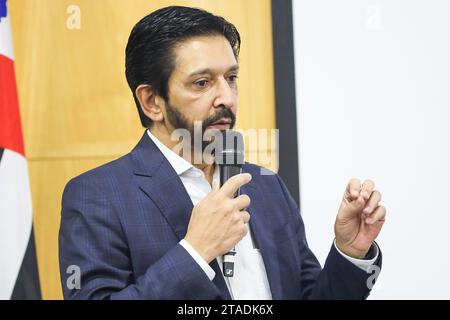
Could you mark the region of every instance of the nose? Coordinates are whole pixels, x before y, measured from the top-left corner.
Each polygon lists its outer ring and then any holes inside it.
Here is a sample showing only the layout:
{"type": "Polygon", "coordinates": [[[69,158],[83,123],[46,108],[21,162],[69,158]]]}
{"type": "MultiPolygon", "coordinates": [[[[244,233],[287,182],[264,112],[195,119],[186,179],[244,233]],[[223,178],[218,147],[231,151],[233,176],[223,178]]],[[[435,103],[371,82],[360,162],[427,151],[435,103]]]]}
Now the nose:
{"type": "Polygon", "coordinates": [[[216,108],[225,106],[226,108],[233,109],[236,94],[235,89],[231,87],[227,80],[223,78],[221,78],[217,83],[217,91],[216,97],[214,101],[214,107],[216,108]]]}

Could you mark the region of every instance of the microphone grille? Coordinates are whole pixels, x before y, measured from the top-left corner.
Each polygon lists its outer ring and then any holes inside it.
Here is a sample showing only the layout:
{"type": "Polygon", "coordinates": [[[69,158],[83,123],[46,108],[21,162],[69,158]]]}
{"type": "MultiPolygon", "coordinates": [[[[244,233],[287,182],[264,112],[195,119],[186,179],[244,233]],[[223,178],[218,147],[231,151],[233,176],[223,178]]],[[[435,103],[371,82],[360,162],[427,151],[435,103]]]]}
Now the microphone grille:
{"type": "Polygon", "coordinates": [[[215,155],[216,155],[216,163],[219,164],[231,166],[242,166],[244,163],[244,143],[243,139],[242,134],[236,131],[232,130],[223,130],[219,136],[219,140],[217,144],[215,155]]]}

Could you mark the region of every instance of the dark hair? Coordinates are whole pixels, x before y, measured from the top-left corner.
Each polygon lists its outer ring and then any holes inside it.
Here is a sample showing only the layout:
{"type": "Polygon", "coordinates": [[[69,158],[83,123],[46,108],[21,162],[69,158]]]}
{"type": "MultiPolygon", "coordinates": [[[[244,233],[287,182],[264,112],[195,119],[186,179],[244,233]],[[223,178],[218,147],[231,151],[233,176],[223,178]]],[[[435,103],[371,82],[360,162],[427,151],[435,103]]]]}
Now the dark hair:
{"type": "Polygon", "coordinates": [[[168,101],[168,81],[175,67],[174,63],[173,50],[176,45],[192,37],[206,35],[223,35],[229,42],[237,59],[239,54],[240,44],[240,36],[235,26],[227,21],[222,17],[214,15],[202,9],[178,6],[171,6],[157,10],[146,16],[137,23],[132,30],[127,43],[126,52],[125,72],[128,84],[132,92],[138,110],[142,125],[150,128],[152,121],[143,112],[135,93],[136,88],[142,84],[150,85],[156,94],[168,101]]]}

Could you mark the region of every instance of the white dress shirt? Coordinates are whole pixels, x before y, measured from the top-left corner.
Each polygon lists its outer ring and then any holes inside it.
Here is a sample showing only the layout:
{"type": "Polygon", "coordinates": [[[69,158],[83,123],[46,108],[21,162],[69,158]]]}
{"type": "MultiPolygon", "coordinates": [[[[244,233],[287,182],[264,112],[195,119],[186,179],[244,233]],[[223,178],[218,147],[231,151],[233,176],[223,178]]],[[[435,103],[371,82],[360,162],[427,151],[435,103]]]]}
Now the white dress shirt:
{"type": "MultiPolygon", "coordinates": [[[[232,298],[238,300],[268,300],[272,299],[270,288],[263,260],[259,249],[255,248],[251,234],[249,224],[246,224],[248,231],[245,237],[239,242],[235,246],[237,252],[235,256],[234,277],[224,277],[224,278],[232,298]]],[[[160,141],[147,130],[149,136],[165,157],[174,169],[180,178],[194,206],[198,204],[212,189],[203,172],[171,150],[160,141]]],[[[223,276],[223,274],[218,275],[191,245],[183,239],[179,242],[188,252],[204,271],[211,281],[217,276],[223,276]]],[[[340,254],[360,268],[365,271],[375,262],[378,256],[378,248],[376,245],[376,257],[370,260],[361,260],[350,257],[342,253],[335,244],[336,248],[340,254]]],[[[220,181],[218,165],[215,169],[213,176],[213,184],[220,181]]],[[[222,255],[216,259],[222,271],[222,255]]]]}

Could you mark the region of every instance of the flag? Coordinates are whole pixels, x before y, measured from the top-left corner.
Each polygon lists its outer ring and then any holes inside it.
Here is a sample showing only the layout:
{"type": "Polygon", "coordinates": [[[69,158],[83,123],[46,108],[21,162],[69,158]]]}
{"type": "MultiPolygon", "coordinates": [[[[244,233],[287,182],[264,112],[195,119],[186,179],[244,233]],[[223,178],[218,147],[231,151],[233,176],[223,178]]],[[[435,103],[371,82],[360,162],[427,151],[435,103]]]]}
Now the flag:
{"type": "Polygon", "coordinates": [[[0,0],[0,299],[41,299],[32,223],[32,211],[27,162],[25,155],[14,69],[14,61],[9,14],[6,0],[0,0]]]}

